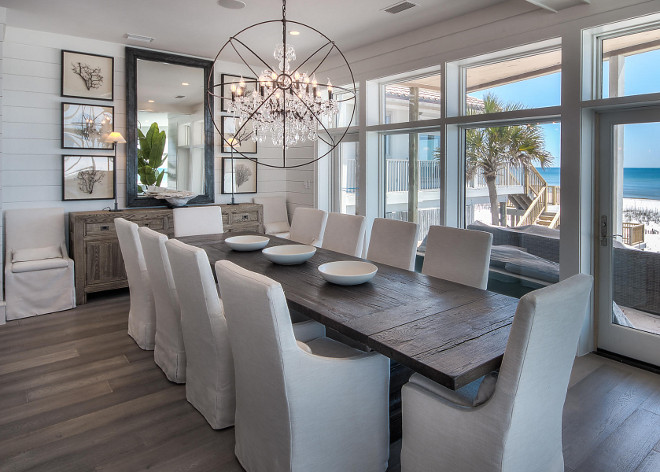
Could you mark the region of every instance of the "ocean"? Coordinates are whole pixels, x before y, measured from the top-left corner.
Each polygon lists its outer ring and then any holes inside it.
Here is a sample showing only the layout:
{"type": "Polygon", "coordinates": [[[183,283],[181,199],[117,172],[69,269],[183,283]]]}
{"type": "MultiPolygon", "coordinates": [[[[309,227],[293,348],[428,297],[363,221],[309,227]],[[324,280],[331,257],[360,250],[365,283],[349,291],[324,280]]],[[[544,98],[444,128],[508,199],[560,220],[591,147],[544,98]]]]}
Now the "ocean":
{"type": "MultiPolygon", "coordinates": [[[[623,198],[643,198],[656,200],[660,200],[660,168],[624,168],[623,198]]],[[[560,185],[560,168],[556,167],[550,167],[545,169],[537,168],[538,171],[548,184],[552,186],[560,185]]]]}

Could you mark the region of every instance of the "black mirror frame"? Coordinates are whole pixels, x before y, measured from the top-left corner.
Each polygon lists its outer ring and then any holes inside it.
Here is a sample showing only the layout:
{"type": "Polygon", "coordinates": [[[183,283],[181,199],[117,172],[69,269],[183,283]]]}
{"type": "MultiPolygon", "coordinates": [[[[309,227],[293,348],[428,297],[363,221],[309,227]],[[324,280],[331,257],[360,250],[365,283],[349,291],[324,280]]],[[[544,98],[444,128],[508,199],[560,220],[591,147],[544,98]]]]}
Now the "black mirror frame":
{"type": "Polygon", "coordinates": [[[205,193],[189,201],[190,204],[214,203],[215,198],[214,183],[214,128],[210,111],[213,107],[213,96],[208,93],[209,79],[212,72],[213,61],[186,56],[144,49],[126,47],[125,51],[126,69],[126,136],[127,144],[126,159],[126,188],[127,196],[126,203],[127,207],[141,207],[166,206],[165,202],[151,197],[138,197],[137,192],[137,65],[138,59],[169,63],[179,65],[202,68],[204,72],[204,132],[205,140],[204,161],[205,193]]]}

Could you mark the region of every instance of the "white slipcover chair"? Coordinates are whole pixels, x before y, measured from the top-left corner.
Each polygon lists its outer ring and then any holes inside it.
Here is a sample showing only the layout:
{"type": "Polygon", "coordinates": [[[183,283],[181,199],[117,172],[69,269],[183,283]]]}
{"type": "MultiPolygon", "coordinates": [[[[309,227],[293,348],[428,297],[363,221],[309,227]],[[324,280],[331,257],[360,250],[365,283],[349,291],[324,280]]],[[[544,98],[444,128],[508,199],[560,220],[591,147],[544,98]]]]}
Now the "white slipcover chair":
{"type": "Polygon", "coordinates": [[[236,402],[235,453],[241,464],[248,472],[310,471],[319,472],[337,471],[383,472],[387,469],[389,432],[389,360],[376,353],[365,353],[324,337],[306,343],[296,342],[283,290],[280,284],[262,275],[248,271],[228,261],[217,261],[216,272],[225,307],[236,374],[236,402]]]}
{"type": "MultiPolygon", "coordinates": [[[[205,418],[214,430],[234,425],[235,398],[233,361],[227,334],[227,326],[224,314],[223,303],[219,296],[207,255],[204,250],[173,239],[165,243],[169,257],[180,306],[183,337],[186,354],[186,398],[205,418]]],[[[296,324],[296,336],[302,340],[309,340],[324,335],[324,326],[311,321],[296,324]]]]}
{"type": "Polygon", "coordinates": [[[402,472],[452,471],[471,472],[496,471],[519,472],[560,472],[564,470],[562,450],[562,412],[580,331],[587,311],[593,277],[580,274],[551,286],[530,293],[522,297],[518,305],[498,378],[486,376],[492,393],[483,393],[488,388],[480,387],[476,403],[417,374],[402,388],[403,436],[401,458],[402,472]]]}
{"type": "Polygon", "coordinates": [[[414,268],[417,245],[418,225],[415,223],[383,218],[376,218],[373,223],[367,255],[367,259],[392,266],[408,270],[413,270],[414,268]]]}
{"type": "Polygon", "coordinates": [[[75,307],[74,273],[74,261],[69,258],[65,242],[65,217],[63,208],[44,208],[38,209],[5,210],[5,249],[5,275],[6,319],[11,320],[65,310],[75,307]]]}
{"type": "Polygon", "coordinates": [[[125,267],[130,291],[130,309],[128,319],[128,333],[143,350],[153,350],[155,346],[156,322],[156,310],[148,272],[138,232],[138,225],[123,218],[115,218],[114,222],[125,267]]]}
{"type": "Polygon", "coordinates": [[[488,272],[493,235],[487,232],[442,226],[431,226],[428,234],[426,250],[422,271],[423,274],[432,276],[483,289],[487,289],[488,277],[488,272]]]}
{"type": "Polygon", "coordinates": [[[224,232],[220,206],[205,206],[201,207],[173,208],[173,214],[174,237],[180,237],[213,234],[219,234],[224,232]]]}
{"type": "Polygon", "coordinates": [[[295,209],[292,219],[289,237],[290,240],[303,244],[318,246],[317,247],[321,245],[327,218],[327,213],[323,210],[299,207],[295,209]]]}
{"type": "Polygon", "coordinates": [[[204,250],[188,245],[176,240],[167,240],[166,245],[181,309],[181,322],[186,355],[186,398],[205,418],[212,428],[219,429],[234,425],[235,400],[233,362],[227,335],[227,328],[222,303],[219,297],[207,255],[204,250]]]}
{"type": "Polygon", "coordinates": [[[269,197],[253,197],[253,203],[262,205],[263,209],[263,217],[265,233],[279,237],[288,237],[290,229],[286,205],[286,199],[282,196],[271,196],[269,197]]]}
{"type": "Polygon", "coordinates": [[[323,237],[322,248],[357,257],[361,257],[365,236],[365,220],[364,216],[343,214],[339,213],[329,213],[323,237]]]}
{"type": "Polygon", "coordinates": [[[157,232],[145,227],[140,227],[138,231],[143,251],[156,310],[156,327],[154,357],[155,362],[165,374],[170,381],[177,383],[186,383],[186,358],[181,325],[181,315],[177,293],[165,244],[168,239],[166,235],[157,232]]]}

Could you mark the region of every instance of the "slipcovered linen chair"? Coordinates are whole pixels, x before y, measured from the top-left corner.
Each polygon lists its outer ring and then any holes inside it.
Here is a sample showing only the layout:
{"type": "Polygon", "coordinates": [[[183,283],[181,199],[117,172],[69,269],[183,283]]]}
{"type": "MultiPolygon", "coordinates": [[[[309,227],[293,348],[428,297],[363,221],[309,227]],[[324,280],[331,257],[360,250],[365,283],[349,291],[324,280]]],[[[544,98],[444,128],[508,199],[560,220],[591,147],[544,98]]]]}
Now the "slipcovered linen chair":
{"type": "Polygon", "coordinates": [[[219,234],[224,232],[221,210],[221,206],[205,206],[203,207],[196,207],[174,208],[173,213],[174,236],[178,237],[213,234],[219,234]]]}
{"type": "Polygon", "coordinates": [[[564,470],[562,450],[562,412],[580,331],[587,310],[593,277],[580,274],[551,286],[530,293],[520,298],[498,378],[490,375],[485,378],[475,398],[464,397],[417,374],[402,389],[403,432],[401,458],[402,472],[451,471],[472,472],[495,471],[522,472],[560,472],[564,470]]]}
{"type": "Polygon", "coordinates": [[[65,223],[64,210],[60,208],[5,210],[6,245],[5,272],[6,318],[11,320],[66,310],[75,307],[74,272],[74,262],[68,256],[65,240],[65,223]]]}
{"type": "Polygon", "coordinates": [[[426,252],[422,269],[422,273],[428,275],[483,289],[487,289],[488,277],[488,271],[493,235],[484,231],[469,230],[443,226],[431,226],[428,234],[426,252]]]}
{"type": "Polygon", "coordinates": [[[327,218],[327,213],[323,210],[299,207],[295,209],[292,219],[289,237],[292,241],[298,242],[302,244],[313,245],[318,247],[321,245],[327,218]]]}
{"type": "Polygon", "coordinates": [[[128,333],[143,350],[153,350],[155,346],[156,322],[156,310],[148,272],[138,232],[138,225],[123,218],[115,218],[114,222],[125,267],[130,291],[130,309],[128,319],[128,333]]]}
{"type": "Polygon", "coordinates": [[[242,466],[249,472],[309,471],[320,472],[339,471],[382,472],[387,468],[389,435],[388,431],[389,373],[389,360],[376,353],[364,353],[324,337],[306,343],[296,342],[283,290],[280,284],[264,276],[244,269],[228,261],[217,261],[216,271],[227,317],[236,378],[236,402],[235,453],[242,466]]]}
{"type": "Polygon", "coordinates": [[[322,248],[357,257],[361,257],[365,236],[365,216],[343,214],[339,213],[329,213],[323,237],[322,248]]]}
{"type": "MultiPolygon", "coordinates": [[[[186,398],[205,418],[214,429],[224,428],[234,425],[235,395],[233,361],[229,344],[223,305],[218,293],[207,254],[204,250],[173,239],[165,243],[168,253],[181,310],[181,322],[187,363],[186,370],[186,398]]],[[[314,322],[296,323],[296,336],[303,341],[323,336],[325,332],[323,326],[314,322]]]]}
{"type": "Polygon", "coordinates": [[[263,208],[263,219],[266,234],[287,238],[289,237],[290,226],[289,224],[285,197],[279,196],[273,196],[271,197],[254,197],[252,203],[261,204],[263,208]]]}
{"type": "Polygon", "coordinates": [[[414,270],[417,243],[418,225],[415,223],[383,218],[376,218],[373,223],[367,255],[367,259],[392,266],[408,270],[414,270]]]}
{"type": "Polygon", "coordinates": [[[156,327],[154,357],[155,362],[165,374],[170,381],[177,383],[185,383],[186,377],[186,358],[181,325],[181,315],[177,293],[165,244],[168,239],[166,235],[157,232],[145,227],[140,227],[138,231],[143,251],[155,304],[156,314],[156,327]]]}

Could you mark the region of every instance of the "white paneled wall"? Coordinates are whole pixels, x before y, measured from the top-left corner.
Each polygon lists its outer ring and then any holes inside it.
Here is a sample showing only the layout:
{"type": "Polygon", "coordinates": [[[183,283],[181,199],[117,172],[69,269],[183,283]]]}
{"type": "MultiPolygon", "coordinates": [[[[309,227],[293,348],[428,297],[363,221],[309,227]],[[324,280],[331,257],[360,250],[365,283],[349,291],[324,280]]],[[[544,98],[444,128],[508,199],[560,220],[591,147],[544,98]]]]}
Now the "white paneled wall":
{"type": "MultiPolygon", "coordinates": [[[[62,154],[110,155],[107,151],[61,150],[61,102],[85,103],[114,106],[114,117],[115,129],[125,135],[125,102],[124,45],[9,27],[4,43],[2,81],[3,100],[2,105],[2,144],[3,150],[1,180],[3,209],[46,207],[63,207],[68,211],[96,210],[111,206],[113,200],[62,202],[62,154]],[[115,57],[114,102],[66,98],[60,97],[61,49],[68,49],[115,57]]],[[[119,203],[122,207],[125,200],[126,147],[119,144],[116,161],[119,203]]]]}
{"type": "MultiPolygon", "coordinates": [[[[0,176],[4,166],[3,136],[4,132],[3,121],[2,117],[3,113],[3,96],[4,96],[2,84],[3,79],[4,57],[4,40],[6,28],[6,8],[0,8],[0,176]]],[[[5,323],[5,313],[4,290],[2,290],[4,279],[4,270],[0,269],[0,325],[5,323]]],[[[0,253],[4,255],[4,218],[0,218],[0,253]]],[[[2,203],[2,183],[0,179],[0,213],[2,213],[3,206],[2,203]]]]}

